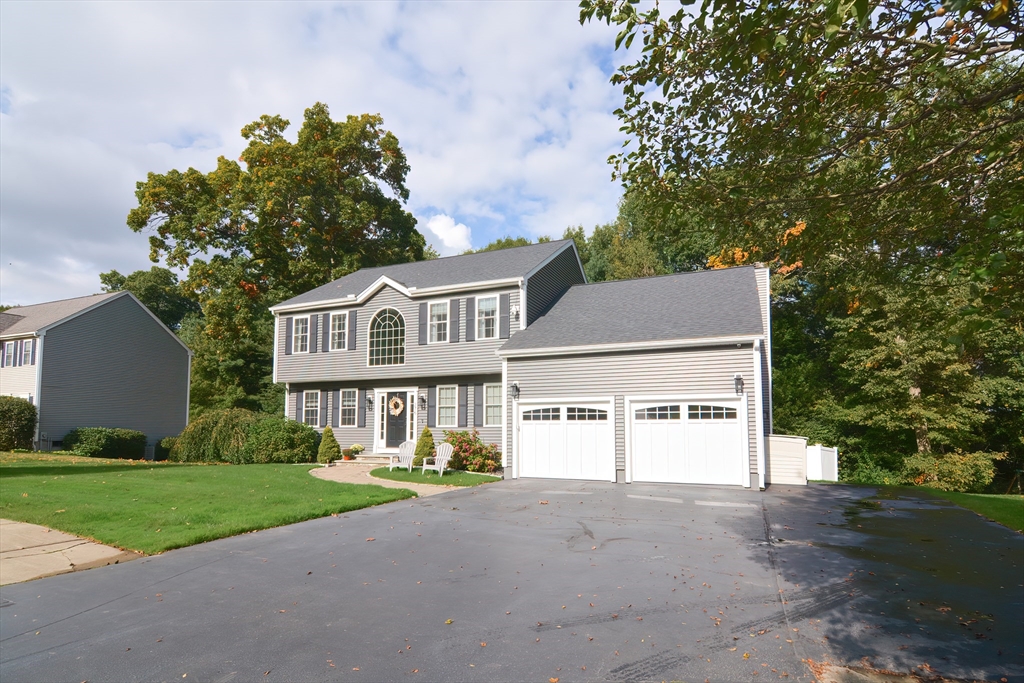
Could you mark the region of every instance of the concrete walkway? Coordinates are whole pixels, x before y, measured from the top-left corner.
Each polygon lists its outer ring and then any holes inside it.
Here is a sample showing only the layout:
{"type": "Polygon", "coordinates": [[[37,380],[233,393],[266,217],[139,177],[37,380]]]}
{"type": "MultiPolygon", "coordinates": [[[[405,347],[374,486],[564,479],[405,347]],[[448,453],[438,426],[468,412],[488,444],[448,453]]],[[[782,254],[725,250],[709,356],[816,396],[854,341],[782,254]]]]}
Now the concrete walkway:
{"type": "Polygon", "coordinates": [[[385,487],[411,490],[421,497],[435,495],[465,487],[445,486],[400,482],[373,477],[369,474],[371,470],[378,468],[380,464],[366,464],[340,463],[329,467],[315,468],[309,471],[313,476],[323,479],[342,483],[361,484],[375,484],[385,487]]]}
{"type": "Polygon", "coordinates": [[[140,554],[111,547],[38,525],[0,519],[0,586],[63,573],[123,562],[141,557],[140,554]]]}

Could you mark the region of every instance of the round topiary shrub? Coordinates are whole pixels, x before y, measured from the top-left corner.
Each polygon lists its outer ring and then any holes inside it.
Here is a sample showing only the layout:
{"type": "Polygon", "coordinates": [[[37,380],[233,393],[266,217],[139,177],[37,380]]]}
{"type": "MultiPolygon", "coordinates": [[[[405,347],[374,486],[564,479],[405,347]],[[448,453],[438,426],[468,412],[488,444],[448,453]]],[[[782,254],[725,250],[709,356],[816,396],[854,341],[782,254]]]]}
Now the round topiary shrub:
{"type": "Polygon", "coordinates": [[[310,463],[315,462],[321,440],[320,435],[316,430],[302,423],[279,416],[266,416],[248,426],[245,443],[239,454],[239,460],[232,462],[243,463],[310,463]]]}
{"type": "Polygon", "coordinates": [[[342,454],[340,446],[335,438],[331,427],[327,425],[324,429],[317,455],[317,461],[322,464],[328,464],[342,458],[342,454]]]}
{"type": "Polygon", "coordinates": [[[419,467],[423,465],[423,460],[428,457],[433,457],[435,450],[434,438],[428,426],[424,428],[417,442],[415,450],[415,455],[413,463],[413,467],[419,467]]]}
{"type": "Polygon", "coordinates": [[[247,441],[247,428],[260,420],[259,415],[252,411],[238,408],[207,411],[191,421],[179,437],[170,454],[170,460],[182,462],[242,462],[241,452],[247,441]]]}
{"type": "Polygon", "coordinates": [[[37,410],[35,406],[25,399],[7,396],[0,396],[0,450],[7,451],[17,448],[24,449],[31,449],[37,421],[37,410]]]}

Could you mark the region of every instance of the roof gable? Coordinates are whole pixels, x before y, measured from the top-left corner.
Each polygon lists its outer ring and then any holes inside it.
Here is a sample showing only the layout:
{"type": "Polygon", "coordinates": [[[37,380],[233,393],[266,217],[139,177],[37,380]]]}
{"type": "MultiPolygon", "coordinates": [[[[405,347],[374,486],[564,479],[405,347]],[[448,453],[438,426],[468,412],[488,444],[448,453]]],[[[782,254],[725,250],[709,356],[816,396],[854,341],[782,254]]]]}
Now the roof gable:
{"type": "Polygon", "coordinates": [[[760,300],[753,266],[690,272],[656,277],[574,285],[545,314],[526,329],[516,333],[498,352],[502,354],[520,351],[653,343],[700,339],[760,337],[764,335],[760,300]]]}
{"type": "Polygon", "coordinates": [[[466,287],[474,285],[523,278],[566,247],[572,248],[572,240],[560,240],[495,251],[476,253],[394,265],[362,269],[322,286],[277,304],[272,310],[329,303],[357,303],[369,297],[384,283],[410,296],[414,296],[418,290],[428,290],[466,287]]]}
{"type": "Polygon", "coordinates": [[[111,292],[12,308],[2,314],[0,321],[0,332],[4,337],[34,334],[40,330],[51,326],[112,298],[125,294],[125,292],[111,292]]]}

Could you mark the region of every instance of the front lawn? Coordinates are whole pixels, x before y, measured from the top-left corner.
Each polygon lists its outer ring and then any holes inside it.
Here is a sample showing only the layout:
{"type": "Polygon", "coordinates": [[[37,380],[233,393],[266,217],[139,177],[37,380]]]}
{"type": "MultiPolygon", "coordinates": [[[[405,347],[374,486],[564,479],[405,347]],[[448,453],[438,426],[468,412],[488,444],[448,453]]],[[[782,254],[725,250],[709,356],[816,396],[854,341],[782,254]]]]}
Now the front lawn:
{"type": "Polygon", "coordinates": [[[495,476],[468,472],[447,470],[442,478],[434,471],[422,473],[420,469],[414,467],[412,473],[402,468],[389,471],[387,467],[382,467],[373,470],[369,473],[374,477],[408,483],[457,486],[463,487],[484,484],[498,481],[502,478],[495,476]]]}
{"type": "Polygon", "coordinates": [[[150,554],[256,530],[284,525],[412,497],[412,491],[371,485],[341,484],[313,478],[307,471],[316,465],[206,465],[99,459],[65,455],[0,453],[0,518],[38,524],[99,541],[109,545],[150,554]]]}
{"type": "Polygon", "coordinates": [[[1024,496],[962,493],[941,491],[928,488],[928,492],[948,500],[960,506],[971,510],[1010,528],[1020,532],[1024,532],[1024,496]]]}

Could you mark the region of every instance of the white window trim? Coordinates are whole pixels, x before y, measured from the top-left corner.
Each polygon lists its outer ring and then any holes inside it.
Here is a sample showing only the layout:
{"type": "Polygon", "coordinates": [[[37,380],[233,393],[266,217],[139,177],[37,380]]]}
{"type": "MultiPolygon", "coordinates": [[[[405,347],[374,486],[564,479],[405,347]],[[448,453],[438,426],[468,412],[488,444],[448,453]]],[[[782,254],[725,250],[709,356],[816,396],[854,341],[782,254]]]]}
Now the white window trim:
{"type": "Polygon", "coordinates": [[[459,385],[437,385],[437,400],[435,408],[435,423],[438,428],[458,428],[458,415],[459,385]],[[442,406],[441,401],[441,389],[447,389],[449,388],[454,389],[455,400],[454,405],[453,422],[450,424],[442,424],[440,417],[440,410],[442,406]]]}
{"type": "Polygon", "coordinates": [[[450,301],[446,299],[444,300],[433,300],[427,302],[427,339],[428,345],[448,343],[451,338],[451,320],[450,301]],[[433,327],[431,310],[434,305],[443,305],[445,306],[445,320],[446,338],[443,340],[432,340],[433,327]]]}
{"type": "Polygon", "coordinates": [[[483,384],[483,406],[484,416],[483,425],[487,427],[491,427],[502,426],[505,421],[501,419],[504,408],[503,392],[501,390],[503,385],[497,383],[483,384]],[[489,387],[496,387],[499,391],[499,403],[495,404],[487,404],[487,391],[489,387]],[[499,409],[499,422],[487,422],[488,408],[491,406],[497,406],[499,409]]]}
{"type": "Polygon", "coordinates": [[[5,344],[4,357],[4,367],[14,367],[14,356],[16,355],[17,347],[17,341],[9,341],[3,343],[5,344]]]}
{"type": "Polygon", "coordinates": [[[405,366],[405,356],[408,349],[408,326],[406,322],[405,316],[399,309],[394,306],[383,306],[370,315],[365,327],[366,351],[366,366],[370,368],[390,367],[405,366]],[[382,364],[375,365],[371,364],[371,355],[372,347],[370,338],[373,322],[380,313],[388,309],[396,311],[402,320],[404,330],[403,337],[403,360],[401,363],[382,364]]]}
{"type": "Polygon", "coordinates": [[[484,339],[496,339],[499,337],[500,317],[500,295],[495,294],[476,298],[476,309],[474,318],[476,327],[475,334],[475,339],[479,340],[484,339]],[[494,333],[493,336],[485,337],[480,334],[481,325],[480,324],[481,319],[480,314],[480,302],[485,299],[495,299],[494,333]]]}
{"type": "Polygon", "coordinates": [[[351,389],[341,388],[338,393],[339,401],[338,411],[339,421],[339,429],[343,428],[348,429],[353,429],[357,428],[358,421],[359,397],[359,393],[358,389],[351,389]],[[355,402],[352,407],[353,411],[353,421],[351,425],[344,424],[344,393],[349,390],[355,394],[355,402]]]}
{"type": "Polygon", "coordinates": [[[353,332],[349,329],[348,314],[348,310],[344,311],[331,311],[329,320],[331,328],[328,332],[328,352],[341,351],[347,350],[348,344],[348,336],[353,332]],[[345,322],[345,340],[341,347],[337,348],[333,348],[333,327],[335,318],[344,318],[345,322]]]}
{"type": "Polygon", "coordinates": [[[321,407],[320,404],[320,390],[303,391],[302,419],[301,422],[309,426],[317,428],[322,427],[319,422],[320,422],[321,407]],[[306,412],[309,408],[307,405],[307,400],[310,395],[315,396],[316,400],[316,409],[315,421],[312,425],[306,422],[306,412]]]}
{"type": "Polygon", "coordinates": [[[311,333],[310,316],[305,316],[293,317],[292,326],[292,347],[291,351],[292,355],[301,354],[306,354],[310,353],[311,343],[310,335],[311,333]],[[297,350],[297,343],[298,336],[295,331],[296,329],[296,322],[300,320],[306,320],[306,350],[297,350]]]}
{"type": "Polygon", "coordinates": [[[28,366],[32,364],[31,359],[33,340],[27,339],[23,341],[20,359],[22,366],[28,366]]]}

